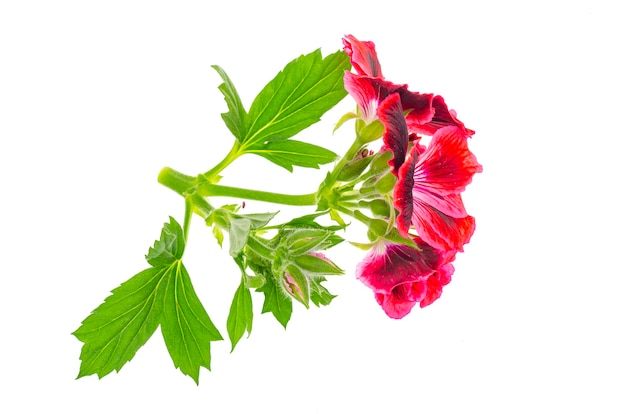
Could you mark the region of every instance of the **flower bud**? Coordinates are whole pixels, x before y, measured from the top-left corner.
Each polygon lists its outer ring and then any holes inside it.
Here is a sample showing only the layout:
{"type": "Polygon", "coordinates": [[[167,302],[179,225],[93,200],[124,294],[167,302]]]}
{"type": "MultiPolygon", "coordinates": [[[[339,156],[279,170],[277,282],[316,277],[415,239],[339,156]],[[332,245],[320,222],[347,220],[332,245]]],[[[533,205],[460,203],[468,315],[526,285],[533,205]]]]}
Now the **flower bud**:
{"type": "Polygon", "coordinates": [[[308,279],[297,266],[289,265],[282,277],[281,281],[281,285],[284,289],[286,293],[303,304],[307,308],[309,307],[310,291],[310,287],[308,279]]]}
{"type": "Polygon", "coordinates": [[[393,174],[389,173],[382,177],[377,181],[375,186],[377,190],[378,190],[380,194],[388,194],[393,190],[396,183],[397,179],[393,174]]]}
{"type": "Polygon", "coordinates": [[[343,166],[339,173],[337,177],[337,181],[342,181],[344,182],[353,180],[357,178],[369,165],[373,158],[371,155],[370,157],[368,151],[365,147],[353,159],[343,166]]]}

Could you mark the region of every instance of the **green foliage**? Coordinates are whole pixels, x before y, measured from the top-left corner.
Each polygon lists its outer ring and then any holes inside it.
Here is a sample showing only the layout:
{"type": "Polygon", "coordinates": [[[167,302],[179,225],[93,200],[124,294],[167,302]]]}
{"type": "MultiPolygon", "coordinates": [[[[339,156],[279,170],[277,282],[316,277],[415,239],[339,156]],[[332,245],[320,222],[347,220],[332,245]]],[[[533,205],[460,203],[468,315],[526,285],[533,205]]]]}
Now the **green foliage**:
{"type": "Polygon", "coordinates": [[[227,330],[232,345],[231,352],[234,350],[236,345],[246,331],[251,334],[253,317],[252,300],[250,292],[245,283],[245,279],[243,276],[241,282],[235,293],[227,320],[227,330]]]}
{"type": "Polygon", "coordinates": [[[246,122],[247,114],[244,108],[238,93],[234,85],[224,70],[220,67],[216,65],[211,66],[216,70],[224,82],[218,87],[224,96],[229,111],[221,115],[226,125],[236,138],[241,142],[246,133],[246,122]]]}
{"type": "Polygon", "coordinates": [[[291,172],[293,171],[293,166],[298,166],[318,169],[320,165],[329,163],[337,159],[337,154],[329,150],[316,145],[295,140],[285,140],[281,141],[271,141],[247,151],[259,155],[284,168],[291,172]]]}
{"type": "Polygon", "coordinates": [[[283,70],[261,90],[251,105],[249,112],[245,110],[233,83],[223,69],[218,66],[213,66],[224,82],[218,87],[224,96],[229,111],[222,114],[222,118],[241,146],[240,153],[255,153],[290,171],[296,166],[314,168],[334,161],[338,156],[333,152],[313,144],[297,141],[285,141],[320,120],[321,116],[334,106],[347,95],[343,85],[344,71],[350,68],[349,58],[344,52],[340,51],[323,58],[319,49],[309,54],[301,56],[287,64],[283,70]]]}
{"type": "Polygon", "coordinates": [[[323,278],[312,278],[310,281],[310,290],[311,300],[317,307],[330,305],[332,299],[336,297],[336,295],[332,295],[325,287],[320,284],[327,280],[323,278]]]}
{"type": "Polygon", "coordinates": [[[147,341],[160,324],[164,339],[175,366],[198,382],[200,365],[210,369],[210,342],[222,339],[195,293],[188,274],[181,261],[185,245],[183,230],[172,217],[164,226],[160,237],[145,257],[152,267],[140,272],[114,290],[110,296],[86,318],[73,334],[84,344],[80,354],[81,364],[78,377],[96,374],[101,378],[114,370],[119,371],[147,341]]]}
{"type": "Polygon", "coordinates": [[[291,300],[277,284],[273,277],[267,277],[266,280],[265,285],[257,289],[258,292],[262,292],[264,294],[265,298],[262,309],[262,313],[271,312],[279,323],[285,328],[291,317],[293,305],[291,300]]]}
{"type": "Polygon", "coordinates": [[[201,365],[210,370],[210,341],[223,340],[222,336],[212,322],[194,290],[187,272],[181,261],[177,261],[171,268],[167,283],[164,300],[163,316],[161,320],[161,331],[167,348],[176,368],[180,369],[183,373],[192,377],[197,384],[199,380],[199,369],[201,365]]]}
{"type": "Polygon", "coordinates": [[[249,149],[266,142],[283,140],[291,137],[320,120],[321,116],[347,95],[343,85],[344,71],[350,68],[349,58],[344,52],[340,51],[323,58],[319,49],[309,54],[303,55],[289,63],[275,78],[266,85],[253,102],[248,113],[249,128],[243,142],[249,149]]]}

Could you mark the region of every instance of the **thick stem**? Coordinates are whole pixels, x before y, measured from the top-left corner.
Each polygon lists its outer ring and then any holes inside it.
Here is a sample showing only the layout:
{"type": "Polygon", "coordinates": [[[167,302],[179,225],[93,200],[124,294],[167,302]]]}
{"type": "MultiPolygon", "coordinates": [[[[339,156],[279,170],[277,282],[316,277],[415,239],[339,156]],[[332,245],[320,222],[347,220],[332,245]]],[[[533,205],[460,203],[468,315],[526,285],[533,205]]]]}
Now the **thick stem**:
{"type": "Polygon", "coordinates": [[[182,195],[196,184],[197,180],[195,177],[188,176],[173,169],[168,167],[164,167],[160,172],[158,176],[158,182],[174,191],[180,195],[182,195]]]}

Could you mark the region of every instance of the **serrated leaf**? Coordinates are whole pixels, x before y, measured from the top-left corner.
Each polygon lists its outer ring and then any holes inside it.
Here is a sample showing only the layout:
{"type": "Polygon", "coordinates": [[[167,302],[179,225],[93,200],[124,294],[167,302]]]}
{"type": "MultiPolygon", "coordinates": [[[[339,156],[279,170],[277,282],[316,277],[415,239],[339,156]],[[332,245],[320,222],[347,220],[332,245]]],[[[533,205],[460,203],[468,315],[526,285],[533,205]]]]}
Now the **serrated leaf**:
{"type": "Polygon", "coordinates": [[[165,285],[164,281],[168,276],[167,268],[150,268],[139,273],[113,290],[111,295],[84,320],[81,325],[73,334],[78,339],[84,343],[80,354],[81,363],[78,378],[89,375],[96,374],[101,378],[113,371],[120,371],[124,364],[132,359],[137,351],[152,335],[161,321],[165,285]]]}
{"type": "Polygon", "coordinates": [[[180,225],[173,217],[170,217],[170,222],[164,224],[159,240],[155,241],[154,246],[149,249],[146,259],[150,265],[155,267],[162,266],[167,266],[171,264],[182,257],[185,246],[183,231],[180,225]]]}
{"type": "Polygon", "coordinates": [[[259,155],[280,166],[292,172],[294,166],[319,169],[319,166],[335,161],[338,155],[329,150],[313,144],[294,140],[285,140],[283,141],[273,141],[264,144],[260,147],[248,150],[248,152],[259,155]]]}
{"type": "Polygon", "coordinates": [[[257,292],[262,292],[265,297],[262,309],[262,313],[271,312],[279,323],[285,328],[292,314],[292,310],[293,306],[292,301],[289,297],[288,298],[277,284],[273,277],[269,276],[266,279],[265,285],[257,290],[257,292]]]}
{"type": "Polygon", "coordinates": [[[319,307],[321,305],[325,306],[329,305],[336,296],[331,294],[325,287],[321,285],[321,282],[325,281],[325,278],[320,278],[318,279],[311,279],[310,287],[311,289],[311,300],[315,305],[319,307]]]}
{"type": "Polygon", "coordinates": [[[234,350],[236,345],[245,333],[251,334],[253,317],[252,300],[249,289],[245,286],[245,282],[242,277],[241,283],[235,293],[227,320],[227,330],[232,345],[231,352],[234,350]]]}
{"type": "Polygon", "coordinates": [[[152,267],[137,274],[114,290],[110,296],[84,320],[81,326],[73,334],[84,343],[81,353],[81,365],[78,377],[95,374],[101,378],[114,370],[119,371],[125,363],[131,360],[139,348],[144,345],[160,324],[164,340],[175,366],[198,382],[200,365],[210,369],[210,341],[221,340],[221,335],[212,323],[194,291],[188,274],[180,259],[184,250],[185,244],[182,229],[174,219],[170,217],[170,223],[166,223],[159,239],[149,251],[147,258],[152,267]]]}
{"type": "Polygon", "coordinates": [[[210,370],[210,342],[224,339],[211,320],[196,294],[184,265],[180,261],[170,267],[164,303],[161,330],[165,343],[176,368],[180,369],[185,375],[192,377],[197,384],[199,380],[199,370],[201,366],[210,370]]]}
{"type": "Polygon", "coordinates": [[[271,81],[267,84],[254,100],[248,113],[248,130],[242,141],[243,146],[247,149],[255,149],[270,141],[280,141],[291,137],[314,123],[318,122],[323,114],[334,106],[347,95],[343,85],[344,71],[350,68],[349,58],[342,50],[323,58],[319,49],[309,54],[301,56],[287,64],[283,70],[271,81]]]}
{"type": "Polygon", "coordinates": [[[211,67],[216,70],[224,82],[217,88],[222,92],[229,111],[221,114],[223,120],[230,131],[240,142],[246,133],[246,122],[247,114],[244,108],[238,93],[234,85],[224,70],[220,66],[214,65],[211,67]]]}

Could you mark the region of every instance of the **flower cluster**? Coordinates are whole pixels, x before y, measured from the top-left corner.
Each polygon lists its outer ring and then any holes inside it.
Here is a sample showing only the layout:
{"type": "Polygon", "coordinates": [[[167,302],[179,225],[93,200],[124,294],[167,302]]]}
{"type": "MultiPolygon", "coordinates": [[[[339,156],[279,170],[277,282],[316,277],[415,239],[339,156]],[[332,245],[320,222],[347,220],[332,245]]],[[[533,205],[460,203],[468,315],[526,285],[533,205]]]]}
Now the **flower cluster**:
{"type": "Polygon", "coordinates": [[[418,302],[422,308],[439,299],[443,287],[450,282],[454,268],[451,262],[470,240],[475,228],[475,219],[466,212],[461,195],[475,173],[481,172],[482,168],[468,148],[467,139],[475,133],[466,127],[447,106],[443,97],[409,91],[407,85],[393,83],[385,79],[373,43],[359,40],[350,35],[343,38],[344,50],[349,56],[355,73],[346,70],[344,81],[345,88],[357,103],[360,123],[356,130],[366,131],[368,125],[378,121],[384,127],[382,151],[391,152],[390,173],[396,179],[390,194],[394,208],[387,217],[390,221],[384,234],[374,234],[373,242],[365,258],[357,267],[357,278],[374,291],[376,300],[389,317],[398,319],[406,316],[418,302]],[[422,135],[432,137],[427,146],[421,144],[422,135]],[[406,239],[399,241],[397,233],[406,239]]]}

